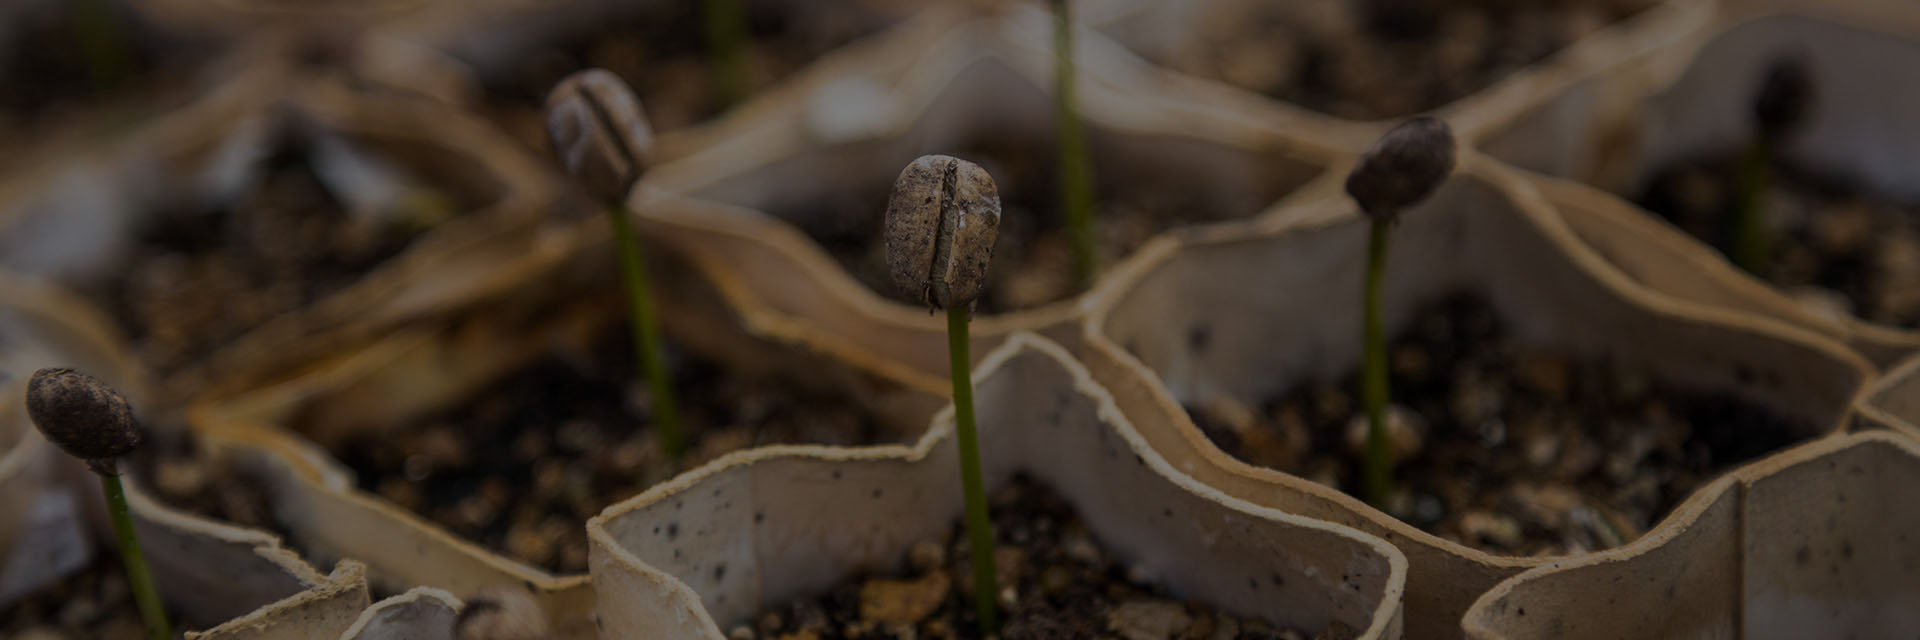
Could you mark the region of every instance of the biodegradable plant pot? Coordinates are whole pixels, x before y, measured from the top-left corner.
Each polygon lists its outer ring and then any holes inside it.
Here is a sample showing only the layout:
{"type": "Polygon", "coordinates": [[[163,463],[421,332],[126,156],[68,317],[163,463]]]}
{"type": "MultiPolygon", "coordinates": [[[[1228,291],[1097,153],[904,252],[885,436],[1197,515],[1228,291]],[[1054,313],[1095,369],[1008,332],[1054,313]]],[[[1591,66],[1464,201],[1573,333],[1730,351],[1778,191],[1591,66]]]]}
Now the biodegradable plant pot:
{"type": "Polygon", "coordinates": [[[188,632],[186,640],[299,640],[307,638],[326,638],[353,621],[356,612],[366,606],[368,598],[363,565],[350,560],[343,561],[330,573],[316,581],[311,578],[302,577],[305,590],[268,604],[202,632],[188,632]]]}
{"type": "MultiPolygon", "coordinates": [[[[117,147],[120,157],[106,167],[78,163],[60,178],[37,184],[24,180],[8,187],[3,214],[9,269],[52,277],[87,292],[102,307],[117,308],[121,328],[142,337],[143,353],[162,375],[163,399],[186,397],[222,373],[272,359],[287,345],[312,333],[349,327],[371,334],[419,315],[497,291],[499,277],[518,265],[553,259],[538,250],[503,256],[492,252],[500,236],[540,237],[539,205],[553,197],[529,161],[481,124],[431,104],[354,92],[332,81],[309,78],[269,60],[207,99],[117,147]],[[275,280],[265,254],[222,266],[193,258],[195,243],[214,235],[232,245],[239,228],[217,226],[219,214],[236,207],[272,208],[283,201],[307,203],[331,198],[352,215],[421,216],[416,228],[381,221],[336,224],[335,237],[353,237],[351,253],[320,247],[286,248],[286,253],[306,253],[300,278],[275,280]],[[281,134],[311,148],[312,170],[269,184],[256,175],[265,172],[272,139],[281,134]],[[250,189],[298,191],[306,174],[322,195],[271,200],[268,204],[233,204],[250,189]],[[196,314],[223,290],[248,304],[219,305],[222,315],[196,314]],[[428,183],[446,204],[419,204],[430,200],[428,183]],[[428,214],[448,216],[444,222],[428,222],[428,214]],[[430,279],[420,272],[446,266],[430,279]]],[[[278,230],[286,238],[315,237],[306,226],[300,234],[278,230]]],[[[280,217],[261,213],[246,222],[280,217]]]]}
{"type": "Polygon", "coordinates": [[[339,636],[340,640],[454,640],[453,626],[462,604],[459,599],[442,590],[426,587],[416,587],[401,594],[381,600],[368,608],[339,636]]]}
{"type": "Polygon", "coordinates": [[[1549,69],[1585,55],[1593,42],[1637,39],[1661,30],[1675,4],[1711,4],[1689,0],[1569,3],[1516,7],[1495,3],[1369,2],[1241,0],[1171,3],[1089,2],[1097,10],[1108,4],[1135,5],[1131,10],[1114,8],[1097,29],[1153,63],[1223,89],[1261,96],[1256,109],[1273,112],[1309,110],[1351,122],[1397,119],[1436,109],[1471,139],[1482,122],[1499,119],[1514,92],[1549,69]]]}
{"type": "MultiPolygon", "coordinates": [[[[177,612],[180,623],[207,629],[187,637],[224,638],[334,637],[349,626],[369,602],[364,566],[353,560],[342,560],[329,575],[316,572],[295,553],[280,546],[278,538],[259,531],[243,529],[178,512],[147,497],[143,491],[128,486],[129,512],[164,601],[177,612]]],[[[94,499],[89,505],[100,531],[107,529],[104,508],[94,499]]],[[[118,562],[111,556],[102,556],[96,562],[118,562]]]]}
{"type": "MultiPolygon", "coordinates": [[[[1585,182],[1637,198],[1654,196],[1655,179],[1672,168],[1687,168],[1751,142],[1750,98],[1768,64],[1782,54],[1801,54],[1813,75],[1815,106],[1810,120],[1794,132],[1781,153],[1793,171],[1781,184],[1809,184],[1808,173],[1836,173],[1852,192],[1911,206],[1915,196],[1907,142],[1920,132],[1904,120],[1920,99],[1891,87],[1905,86],[1896,79],[1859,73],[1920,55],[1920,48],[1902,35],[1920,24],[1920,13],[1903,4],[1862,1],[1787,8],[1776,2],[1729,3],[1715,11],[1698,11],[1675,23],[1663,37],[1629,44],[1581,69],[1568,71],[1515,98],[1526,106],[1480,139],[1489,154],[1528,169],[1585,182]]],[[[1771,296],[1740,294],[1713,301],[1811,326],[1825,325],[1879,365],[1888,365],[1920,347],[1920,334],[1909,328],[1848,317],[1837,321],[1818,316],[1846,315],[1821,295],[1771,296]]],[[[1659,240],[1653,250],[1609,257],[1650,287],[1673,292],[1695,289],[1694,272],[1661,267],[1717,259],[1717,251],[1699,244],[1659,240]]],[[[1904,302],[1883,305],[1878,294],[1842,306],[1896,309],[1904,302]]],[[[1811,247],[1811,240],[1783,240],[1790,225],[1776,221],[1783,242],[1811,247]]],[[[1792,196],[1818,202],[1832,196],[1792,196]]],[[[1876,229],[1868,237],[1887,237],[1891,232],[1876,229]]],[[[1619,239],[1598,238],[1592,243],[1617,243],[1619,239]]]]}
{"type": "Polygon", "coordinates": [[[363,613],[367,605],[364,588],[359,605],[345,612],[327,637],[357,637],[343,634],[352,625],[368,638],[387,637],[396,630],[425,630],[433,615],[419,608],[453,600],[441,588],[465,593],[500,584],[527,585],[554,619],[563,638],[592,638],[590,594],[585,593],[585,576],[551,576],[458,539],[402,509],[354,489],[352,474],[330,458],[327,452],[290,434],[262,429],[217,428],[202,435],[206,442],[230,455],[248,456],[263,468],[279,522],[298,537],[304,551],[316,555],[353,558],[365,564],[373,588],[389,592],[409,589],[402,597],[389,599],[363,613]]]}
{"type": "MultiPolygon", "coordinates": [[[[1422,637],[1455,637],[1460,614],[1484,588],[1544,558],[1494,555],[1424,532],[1331,487],[1239,461],[1222,451],[1197,428],[1182,406],[1222,398],[1249,404],[1312,379],[1331,379],[1356,367],[1359,354],[1359,294],[1367,223],[1344,196],[1332,196],[1239,229],[1221,229],[1165,247],[1096,293],[1087,323],[1086,358],[1096,378],[1111,389],[1147,439],[1177,468],[1228,494],[1285,511],[1348,525],[1384,537],[1409,556],[1408,629],[1422,637]]],[[[1386,326],[1406,326],[1413,309],[1454,289],[1479,294],[1504,316],[1520,344],[1547,347],[1578,357],[1607,357],[1684,388],[1721,390],[1792,419],[1806,438],[1837,429],[1870,373],[1866,363],[1837,343],[1789,325],[1669,298],[1636,285],[1580,244],[1525,181],[1488,167],[1485,157],[1467,154],[1454,178],[1425,204],[1406,213],[1397,229],[1386,276],[1386,326]]]]}
{"type": "MultiPolygon", "coordinates": [[[[77,297],[41,282],[0,273],[0,345],[4,345],[0,406],[0,439],[11,444],[0,455],[0,508],[25,517],[5,519],[0,538],[0,602],[9,607],[92,563],[111,563],[117,573],[118,560],[111,554],[95,553],[95,540],[105,538],[109,525],[93,476],[42,439],[25,412],[25,384],[34,368],[71,365],[97,374],[137,401],[147,396],[143,371],[113,340],[109,322],[77,297]]],[[[271,535],[217,523],[169,508],[150,499],[136,482],[127,484],[130,514],[164,598],[183,623],[207,630],[188,637],[231,638],[332,637],[367,603],[363,569],[357,563],[343,562],[328,576],[314,570],[271,535]]]]}
{"type": "MultiPolygon", "coordinates": [[[[836,58],[768,100],[766,112],[718,124],[715,135],[730,140],[655,169],[629,202],[651,235],[682,251],[717,285],[730,306],[759,331],[789,336],[894,363],[916,387],[938,392],[946,386],[944,325],[921,308],[891,300],[892,287],[875,280],[859,247],[879,234],[886,189],[904,165],[919,154],[937,152],[969,157],[968,146],[1008,149],[991,158],[973,154],[996,177],[1005,206],[994,265],[1034,262],[1039,276],[1067,278],[1064,258],[1050,272],[1041,238],[1021,247],[1010,229],[1024,225],[1037,239],[1060,224],[1024,212],[1052,207],[1047,180],[1009,174],[991,161],[1029,161],[1045,168],[1052,153],[1045,141],[1052,126],[1047,13],[1032,7],[1016,7],[999,14],[888,42],[854,57],[836,58]],[[774,109],[771,101],[788,102],[792,108],[774,109]]],[[[1111,192],[1146,178],[1176,186],[1155,192],[1179,203],[1168,207],[1195,213],[1201,222],[1259,215],[1321,171],[1338,153],[1338,140],[1276,133],[1203,106],[1145,91],[1145,83],[1162,77],[1108,45],[1083,44],[1082,93],[1097,182],[1107,175],[1111,192]]],[[[1006,313],[981,313],[974,323],[976,358],[1013,330],[1032,329],[1068,341],[1081,298],[1073,296],[1006,313]]],[[[1105,227],[1101,232],[1147,244],[1170,224],[1165,208],[1146,208],[1145,229],[1105,227]]],[[[994,282],[1033,276],[1008,269],[988,280],[994,282]]]]}
{"type": "Polygon", "coordinates": [[[1849,635],[1886,637],[1910,631],[1920,621],[1911,605],[1915,594],[1917,558],[1911,539],[1920,514],[1899,490],[1920,480],[1920,447],[1909,438],[1888,433],[1863,433],[1821,439],[1757,462],[1719,479],[1697,494],[1658,529],[1629,546],[1586,557],[1549,563],[1504,580],[1472,605],[1462,623],[1468,638],[1514,638],[1719,637],[1776,638],[1849,635]]]}
{"type": "MultiPolygon", "coordinates": [[[[1182,475],[1154,452],[1100,386],[1061,347],[1032,334],[1016,334],[983,360],[975,374],[985,476],[993,486],[1021,470],[1070,499],[1094,536],[1176,594],[1240,615],[1257,616],[1281,625],[1317,630],[1339,620],[1366,638],[1399,637],[1403,558],[1386,544],[1351,530],[1266,509],[1220,494],[1182,475]]],[[[857,570],[889,568],[915,540],[937,537],[961,509],[950,410],[913,447],[770,447],[735,453],[610,508],[587,525],[594,545],[593,578],[602,630],[609,637],[723,638],[722,627],[772,605],[812,593],[857,570]]]]}
{"type": "MultiPolygon", "coordinates": [[[[503,583],[528,585],[567,638],[592,634],[591,599],[584,575],[557,575],[485,548],[369,491],[358,490],[352,473],[322,448],[291,435],[289,429],[320,443],[339,444],[448,410],[564,344],[582,345],[622,319],[619,294],[608,281],[614,273],[603,238],[596,242],[585,232],[569,236],[571,259],[522,278],[503,299],[444,314],[434,323],[421,322],[364,346],[327,351],[305,349],[325,356],[286,368],[253,384],[218,390],[198,402],[191,420],[210,438],[256,443],[298,461],[301,504],[288,506],[280,515],[307,545],[368,562],[375,584],[396,588],[431,586],[462,594],[503,583]]],[[[726,367],[757,373],[805,375],[800,385],[851,393],[881,425],[903,436],[917,433],[944,398],[894,381],[883,363],[849,359],[805,343],[771,341],[746,332],[713,291],[668,252],[654,252],[655,295],[674,303],[659,306],[666,335],[676,344],[726,367]]]]}
{"type": "Polygon", "coordinates": [[[1848,340],[1850,346],[1877,365],[1884,365],[1910,350],[1897,343],[1855,336],[1856,321],[1842,313],[1828,313],[1802,304],[1733,266],[1715,251],[1619,197],[1571,181],[1547,177],[1508,167],[1501,170],[1529,179],[1579,239],[1636,282],[1678,298],[1774,319],[1842,340],[1848,340]]]}
{"type": "Polygon", "coordinates": [[[1857,409],[1860,420],[1867,425],[1882,427],[1913,437],[1920,437],[1920,390],[1915,386],[1920,383],[1920,357],[1913,357],[1887,369],[1877,378],[1868,390],[1857,409]]]}

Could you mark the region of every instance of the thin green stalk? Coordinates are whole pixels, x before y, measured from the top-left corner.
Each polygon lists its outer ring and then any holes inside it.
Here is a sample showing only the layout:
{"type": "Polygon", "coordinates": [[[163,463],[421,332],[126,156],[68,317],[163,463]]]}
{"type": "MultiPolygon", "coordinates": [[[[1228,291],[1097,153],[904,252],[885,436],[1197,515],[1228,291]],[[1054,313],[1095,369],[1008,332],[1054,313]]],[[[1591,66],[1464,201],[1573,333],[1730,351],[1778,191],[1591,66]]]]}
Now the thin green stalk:
{"type": "Polygon", "coordinates": [[[746,22],[738,0],[701,0],[702,15],[710,62],[723,107],[731,107],[743,101],[747,94],[747,74],[745,52],[746,22]]]}
{"type": "Polygon", "coordinates": [[[1389,381],[1382,330],[1382,285],[1391,223],[1376,216],[1371,224],[1367,270],[1365,277],[1363,332],[1363,402],[1368,422],[1363,483],[1365,501],[1377,508],[1385,508],[1391,484],[1391,471],[1385,421],[1385,414],[1389,396],[1389,381]]]}
{"type": "Polygon", "coordinates": [[[130,589],[136,601],[150,640],[170,640],[172,630],[131,522],[120,476],[104,472],[100,476],[102,487],[107,499],[110,518],[125,567],[130,589]]]}
{"type": "Polygon", "coordinates": [[[1072,23],[1069,0],[1057,0],[1053,3],[1055,32],[1056,126],[1058,131],[1057,164],[1060,195],[1070,237],[1073,275],[1079,288],[1083,290],[1090,287],[1097,274],[1098,262],[1096,239],[1092,217],[1092,178],[1083,125],[1078,112],[1072,39],[1072,23]]]}
{"type": "Polygon", "coordinates": [[[1738,170],[1733,219],[1728,241],[1728,255],[1735,265],[1752,274],[1760,275],[1766,261],[1770,243],[1765,225],[1762,199],[1769,179],[1772,143],[1763,135],[1741,158],[1738,170]]]}
{"type": "Polygon", "coordinates": [[[971,386],[968,311],[967,304],[947,308],[951,375],[954,391],[953,398],[964,496],[966,524],[974,575],[974,600],[983,638],[998,629],[997,592],[993,537],[983,482],[971,386]]]}
{"type": "Polygon", "coordinates": [[[624,206],[616,204],[608,208],[614,223],[624,282],[629,302],[629,322],[632,333],[632,341],[653,396],[652,414],[663,451],[676,460],[684,452],[685,442],[672,382],[661,353],[661,340],[642,251],[624,206]]]}
{"type": "Polygon", "coordinates": [[[111,9],[104,0],[75,0],[72,6],[76,34],[85,62],[90,83],[95,93],[104,93],[113,89],[127,76],[131,61],[111,9]]]}

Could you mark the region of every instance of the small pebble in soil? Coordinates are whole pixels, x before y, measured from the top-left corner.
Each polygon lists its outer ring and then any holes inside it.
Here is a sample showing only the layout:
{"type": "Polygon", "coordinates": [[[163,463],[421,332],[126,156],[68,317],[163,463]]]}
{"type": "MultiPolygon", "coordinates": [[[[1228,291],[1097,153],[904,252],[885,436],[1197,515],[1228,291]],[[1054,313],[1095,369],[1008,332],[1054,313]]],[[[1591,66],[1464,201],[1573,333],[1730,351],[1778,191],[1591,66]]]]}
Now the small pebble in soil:
{"type": "Polygon", "coordinates": [[[839,394],[812,390],[782,379],[737,374],[696,358],[669,352],[669,365],[682,391],[680,410],[690,438],[686,455],[676,462],[665,455],[651,436],[647,387],[638,374],[624,321],[601,326],[587,347],[559,345],[542,357],[482,388],[443,412],[401,424],[364,430],[329,448],[355,472],[360,488],[422,515],[459,536],[546,570],[564,574],[585,572],[588,552],[583,523],[612,503],[632,496],[649,486],[732,451],[765,444],[802,443],[856,446],[897,440],[852,400],[839,394]]]}
{"type": "MultiPolygon", "coordinates": [[[[1401,454],[1387,511],[1422,529],[1491,553],[1527,555],[1559,555],[1614,547],[1637,538],[1696,487],[1729,468],[1813,435],[1813,426],[1792,423],[1766,409],[1723,393],[1672,387],[1606,359],[1578,359],[1517,345],[1484,300],[1455,294],[1419,309],[1405,331],[1390,343],[1395,450],[1401,454]]],[[[1220,396],[1189,409],[1205,433],[1225,451],[1249,463],[1279,469],[1340,489],[1356,488],[1362,451],[1354,446],[1358,376],[1350,375],[1335,384],[1310,380],[1253,406],[1220,396]]]]}
{"type": "MultiPolygon", "coordinates": [[[[1003,625],[997,637],[1006,640],[1097,637],[1154,640],[1225,638],[1238,640],[1301,639],[1311,637],[1292,630],[1279,630],[1262,620],[1237,618],[1202,604],[1169,598],[1148,581],[1129,577],[1130,570],[1100,549],[1067,501],[1030,477],[1017,475],[989,496],[997,543],[996,558],[1002,592],[1003,625]]],[[[811,639],[974,638],[974,609],[967,601],[972,582],[963,527],[956,522],[944,542],[922,541],[910,546],[900,571],[849,577],[815,597],[791,602],[761,613],[755,625],[735,627],[734,636],[786,640],[811,639]]],[[[1337,622],[1312,638],[1326,640],[1356,637],[1352,630],[1337,622]]]]}

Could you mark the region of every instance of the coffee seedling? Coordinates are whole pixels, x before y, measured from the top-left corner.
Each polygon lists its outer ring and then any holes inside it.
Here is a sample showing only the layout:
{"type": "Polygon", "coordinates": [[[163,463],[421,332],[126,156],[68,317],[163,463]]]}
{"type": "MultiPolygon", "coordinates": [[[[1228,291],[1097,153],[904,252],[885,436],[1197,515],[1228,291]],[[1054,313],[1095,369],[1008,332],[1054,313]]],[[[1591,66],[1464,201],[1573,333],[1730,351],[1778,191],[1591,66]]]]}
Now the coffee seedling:
{"type": "Polygon", "coordinates": [[[1767,259],[1771,244],[1764,217],[1763,197],[1770,179],[1770,167],[1789,137],[1806,121],[1814,107],[1814,89],[1812,75],[1804,59],[1796,56],[1781,56],[1771,63],[1752,103],[1754,131],[1753,142],[1740,158],[1727,252],[1735,265],[1750,273],[1759,274],[1767,259]]]}
{"type": "Polygon", "coordinates": [[[745,57],[746,19],[738,0],[700,0],[703,24],[713,76],[722,105],[730,107],[744,100],[747,92],[747,62],[745,57]]]}
{"type": "Polygon", "coordinates": [[[625,198],[648,168],[653,138],[642,108],[630,89],[613,73],[599,69],[587,69],[563,79],[548,96],[546,123],[550,141],[560,164],[606,210],[612,221],[630,310],[629,317],[633,345],[652,391],[652,414],[663,451],[677,459],[685,447],[673,386],[661,353],[661,339],[642,250],[633,230],[625,198]]]}
{"type": "Polygon", "coordinates": [[[127,400],[100,380],[70,369],[54,368],[37,370],[30,379],[27,392],[27,406],[30,419],[46,439],[70,455],[83,460],[100,479],[127,578],[150,640],[167,640],[173,633],[132,525],[118,469],[118,459],[137,448],[141,440],[140,427],[127,400]]]}
{"type": "Polygon", "coordinates": [[[1345,189],[1371,221],[1363,303],[1363,403],[1368,425],[1364,459],[1363,498],[1374,506],[1384,508],[1391,483],[1391,461],[1385,421],[1389,395],[1389,383],[1382,329],[1381,294],[1390,229],[1402,211],[1428,198],[1451,174],[1455,161],[1455,144],[1450,128],[1442,120],[1420,116],[1394,127],[1364,151],[1345,183],[1345,189]]]}
{"type": "Polygon", "coordinates": [[[994,548],[983,483],[970,377],[969,315],[987,277],[1001,212],[997,186],[990,176],[975,164],[942,154],[918,157],[897,176],[884,217],[885,255],[891,275],[898,286],[933,309],[945,308],[948,316],[950,370],[965,507],[965,519],[974,573],[974,602],[984,637],[997,628],[994,548]]]}
{"type": "Polygon", "coordinates": [[[1092,218],[1092,178],[1083,125],[1078,111],[1074,61],[1070,0],[1051,0],[1054,18],[1056,140],[1058,187],[1070,239],[1073,275],[1079,288],[1083,290],[1090,287],[1098,269],[1097,243],[1092,218]]]}

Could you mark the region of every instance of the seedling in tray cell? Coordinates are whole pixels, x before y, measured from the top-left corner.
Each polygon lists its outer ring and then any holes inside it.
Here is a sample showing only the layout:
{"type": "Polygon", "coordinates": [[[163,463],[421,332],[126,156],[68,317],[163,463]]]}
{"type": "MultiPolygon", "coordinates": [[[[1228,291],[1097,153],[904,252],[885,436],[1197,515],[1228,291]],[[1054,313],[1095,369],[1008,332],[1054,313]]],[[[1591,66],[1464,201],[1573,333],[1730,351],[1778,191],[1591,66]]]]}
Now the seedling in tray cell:
{"type": "Polygon", "coordinates": [[[1065,215],[1072,254],[1073,276],[1079,289],[1088,289],[1097,275],[1099,256],[1092,217],[1093,193],[1091,169],[1084,128],[1078,109],[1073,50],[1071,0],[1051,0],[1054,18],[1056,142],[1057,172],[1062,210],[1065,215]]]}
{"type": "Polygon", "coordinates": [[[547,130],[559,163],[604,207],[612,222],[628,301],[632,340],[652,393],[652,417],[663,451],[676,458],[684,452],[685,442],[672,383],[661,350],[662,342],[641,246],[634,234],[625,199],[651,162],[652,134],[638,99],[618,76],[604,69],[587,69],[569,76],[553,89],[547,101],[547,130]]]}
{"type": "Polygon", "coordinates": [[[1371,505],[1384,508],[1391,484],[1391,462],[1385,413],[1389,402],[1389,382],[1382,326],[1382,290],[1390,229],[1404,210],[1425,200],[1450,176],[1455,163],[1455,143],[1449,126],[1439,119],[1421,116],[1409,120],[1388,131],[1362,154],[1345,183],[1345,189],[1371,221],[1364,287],[1362,392],[1367,429],[1362,495],[1371,505]]]}
{"type": "Polygon", "coordinates": [[[1752,101],[1754,131],[1752,143],[1739,160],[1734,206],[1726,252],[1735,264],[1750,273],[1759,274],[1768,258],[1771,242],[1764,218],[1763,196],[1770,180],[1770,168],[1785,144],[1807,119],[1814,107],[1814,87],[1811,73],[1803,57],[1788,55],[1774,59],[1752,101]]]}
{"type": "Polygon", "coordinates": [[[128,581],[150,640],[168,640],[173,633],[132,524],[120,477],[118,460],[138,447],[143,435],[128,401],[102,381],[71,369],[54,368],[37,370],[30,379],[26,396],[29,417],[45,438],[70,455],[80,459],[100,478],[117,544],[125,566],[128,581]]]}
{"type": "Polygon", "coordinates": [[[997,629],[995,553],[982,475],[970,375],[969,321],[973,303],[985,285],[1002,210],[995,181],[974,163],[947,156],[930,154],[913,161],[897,178],[885,212],[884,227],[886,261],[895,284],[932,308],[947,311],[950,366],[956,431],[965,506],[965,519],[974,575],[974,603],[984,637],[997,629]]]}

